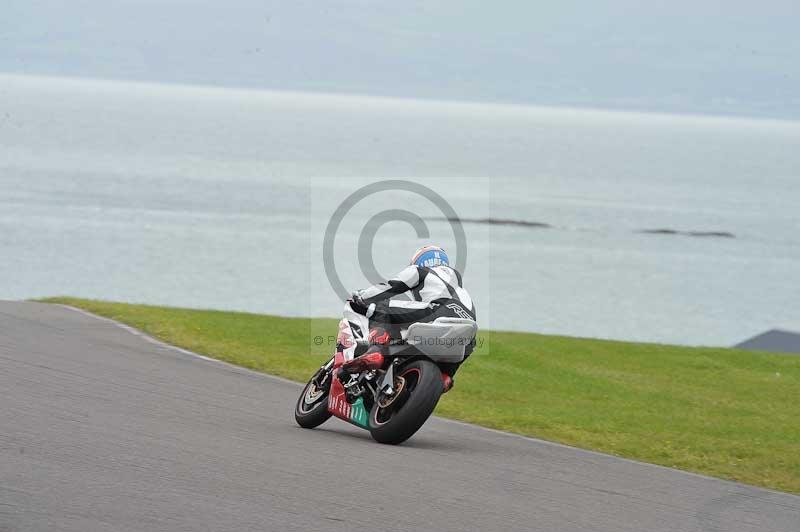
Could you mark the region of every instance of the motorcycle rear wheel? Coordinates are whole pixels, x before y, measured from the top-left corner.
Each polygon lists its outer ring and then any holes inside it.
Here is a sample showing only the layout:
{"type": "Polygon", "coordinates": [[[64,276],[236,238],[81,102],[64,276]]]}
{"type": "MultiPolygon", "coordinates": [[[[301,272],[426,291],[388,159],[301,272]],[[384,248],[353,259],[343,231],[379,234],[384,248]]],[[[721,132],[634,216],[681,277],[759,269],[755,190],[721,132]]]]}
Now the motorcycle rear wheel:
{"type": "Polygon", "coordinates": [[[331,414],[328,410],[328,397],[332,375],[327,376],[327,386],[319,387],[318,380],[326,370],[321,368],[314,375],[303,390],[296,404],[295,413],[295,419],[299,426],[306,428],[313,428],[319,426],[330,418],[331,414]]]}
{"type": "Polygon", "coordinates": [[[396,398],[389,404],[383,408],[377,400],[370,411],[369,423],[371,436],[378,442],[388,444],[398,444],[405,441],[418,431],[433,412],[443,391],[443,387],[440,368],[430,360],[419,359],[397,369],[397,375],[402,378],[404,383],[396,398]]]}

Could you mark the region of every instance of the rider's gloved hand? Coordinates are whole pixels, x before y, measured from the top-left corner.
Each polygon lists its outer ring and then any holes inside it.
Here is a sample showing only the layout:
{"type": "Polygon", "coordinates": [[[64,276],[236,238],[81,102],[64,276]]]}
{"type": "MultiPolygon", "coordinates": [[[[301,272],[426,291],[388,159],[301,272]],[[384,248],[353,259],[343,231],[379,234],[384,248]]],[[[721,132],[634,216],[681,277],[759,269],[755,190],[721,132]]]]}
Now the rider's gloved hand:
{"type": "Polygon", "coordinates": [[[364,301],[359,292],[354,292],[349,300],[352,310],[369,318],[373,315],[376,307],[374,303],[367,305],[364,301]]]}
{"type": "Polygon", "coordinates": [[[353,292],[349,300],[350,306],[354,312],[365,315],[367,311],[367,306],[364,302],[359,293],[360,292],[353,292]]]}

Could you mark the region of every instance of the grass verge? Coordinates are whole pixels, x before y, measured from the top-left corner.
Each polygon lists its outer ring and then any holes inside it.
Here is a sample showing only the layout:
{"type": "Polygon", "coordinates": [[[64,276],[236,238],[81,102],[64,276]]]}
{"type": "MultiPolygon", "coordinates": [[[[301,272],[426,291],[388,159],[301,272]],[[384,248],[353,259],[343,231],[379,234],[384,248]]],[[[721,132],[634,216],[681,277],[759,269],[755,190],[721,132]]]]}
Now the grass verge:
{"type": "MultiPolygon", "coordinates": [[[[435,414],[511,432],[527,435],[643,461],[800,494],[800,357],[717,348],[697,348],[490,331],[481,333],[482,344],[457,375],[457,387],[442,398],[435,414]]],[[[68,304],[131,325],[169,343],[242,366],[303,382],[331,353],[330,336],[336,333],[336,320],[299,319],[242,313],[184,309],[105,302],[62,297],[43,301],[68,304]]]]}

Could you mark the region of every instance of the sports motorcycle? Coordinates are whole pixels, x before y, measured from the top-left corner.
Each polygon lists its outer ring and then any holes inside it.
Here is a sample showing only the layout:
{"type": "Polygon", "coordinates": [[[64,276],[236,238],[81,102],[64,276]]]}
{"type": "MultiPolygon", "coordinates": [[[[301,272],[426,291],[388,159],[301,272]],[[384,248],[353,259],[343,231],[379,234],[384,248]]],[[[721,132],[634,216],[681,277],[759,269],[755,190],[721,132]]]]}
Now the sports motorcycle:
{"type": "Polygon", "coordinates": [[[340,327],[337,343],[346,346],[356,346],[355,357],[359,357],[359,366],[341,382],[337,370],[345,361],[341,349],[311,377],[296,404],[295,419],[302,428],[315,428],[333,416],[367,430],[378,443],[400,444],[417,432],[433,412],[443,391],[442,372],[437,363],[463,362],[467,347],[474,342],[477,332],[477,322],[464,318],[440,317],[432,322],[411,324],[402,334],[402,338],[390,342],[385,354],[373,353],[360,357],[367,350],[369,343],[360,328],[347,326],[345,321],[340,327]]]}

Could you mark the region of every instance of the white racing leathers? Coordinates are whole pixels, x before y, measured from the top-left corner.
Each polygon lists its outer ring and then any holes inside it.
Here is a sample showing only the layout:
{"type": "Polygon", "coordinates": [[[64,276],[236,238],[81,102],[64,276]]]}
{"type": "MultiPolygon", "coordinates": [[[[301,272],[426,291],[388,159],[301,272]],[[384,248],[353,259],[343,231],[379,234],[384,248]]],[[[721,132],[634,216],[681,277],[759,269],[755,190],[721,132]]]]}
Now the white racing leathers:
{"type": "MultiPolygon", "coordinates": [[[[380,326],[388,329],[393,338],[400,338],[409,325],[416,322],[432,321],[438,317],[444,316],[476,319],[476,310],[471,297],[463,287],[460,273],[448,266],[439,266],[431,268],[412,265],[404,269],[394,278],[354,293],[352,300],[346,303],[344,309],[344,318],[340,324],[340,335],[350,333],[356,338],[368,338],[370,326],[380,326]]],[[[355,345],[351,343],[342,350],[346,361],[354,357],[355,345]]]]}

